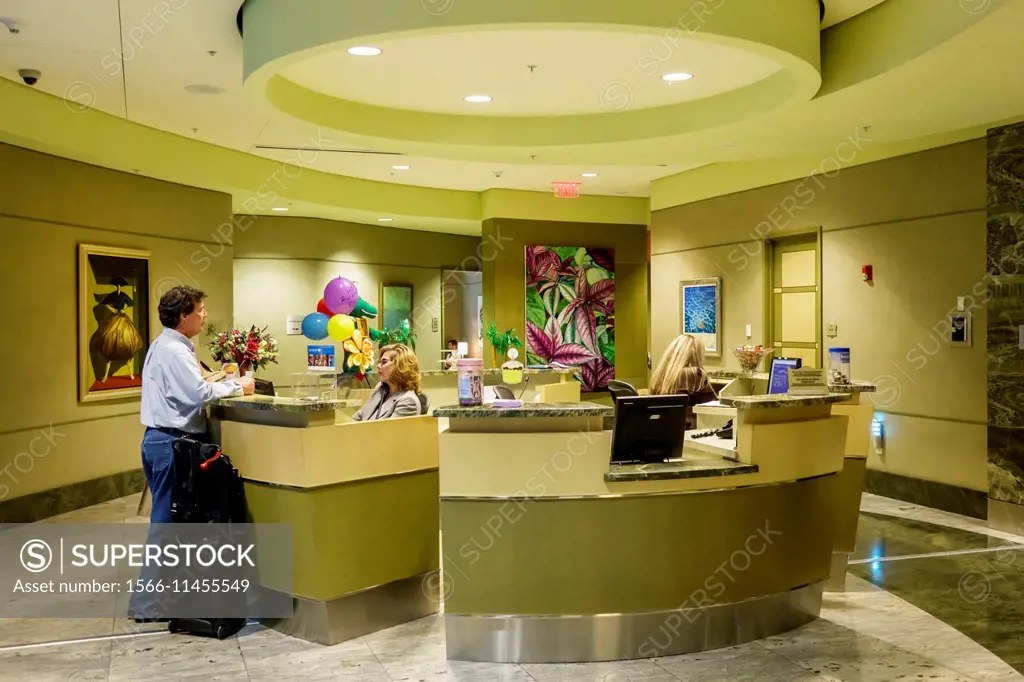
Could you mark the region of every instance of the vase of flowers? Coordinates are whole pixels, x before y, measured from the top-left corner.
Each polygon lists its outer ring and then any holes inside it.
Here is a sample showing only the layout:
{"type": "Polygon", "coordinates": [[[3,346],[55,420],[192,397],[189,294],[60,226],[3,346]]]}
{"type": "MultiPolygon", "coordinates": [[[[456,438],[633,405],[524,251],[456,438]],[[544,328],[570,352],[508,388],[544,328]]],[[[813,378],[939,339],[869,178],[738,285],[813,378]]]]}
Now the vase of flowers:
{"type": "Polygon", "coordinates": [[[271,363],[278,363],[278,342],[267,332],[266,328],[260,329],[253,326],[248,329],[235,329],[219,332],[211,330],[212,339],[209,343],[210,352],[214,360],[222,363],[223,370],[228,373],[236,373],[243,377],[251,370],[259,370],[271,363]]]}
{"type": "Polygon", "coordinates": [[[741,374],[746,377],[752,376],[757,370],[762,360],[773,352],[773,349],[763,347],[759,345],[753,346],[745,345],[735,348],[733,351],[741,367],[741,374]]]}

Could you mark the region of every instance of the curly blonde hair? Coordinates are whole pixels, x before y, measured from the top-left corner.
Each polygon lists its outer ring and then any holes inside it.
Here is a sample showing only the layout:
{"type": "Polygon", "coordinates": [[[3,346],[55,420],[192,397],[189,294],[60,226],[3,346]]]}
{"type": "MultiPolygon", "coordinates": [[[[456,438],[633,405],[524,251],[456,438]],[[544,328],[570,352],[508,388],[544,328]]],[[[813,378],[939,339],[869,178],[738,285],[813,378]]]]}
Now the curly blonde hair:
{"type": "Polygon", "coordinates": [[[380,358],[389,352],[394,352],[393,366],[390,376],[390,382],[396,391],[412,391],[417,394],[421,393],[420,386],[421,373],[417,357],[409,347],[403,344],[390,344],[380,349],[380,358]]]}

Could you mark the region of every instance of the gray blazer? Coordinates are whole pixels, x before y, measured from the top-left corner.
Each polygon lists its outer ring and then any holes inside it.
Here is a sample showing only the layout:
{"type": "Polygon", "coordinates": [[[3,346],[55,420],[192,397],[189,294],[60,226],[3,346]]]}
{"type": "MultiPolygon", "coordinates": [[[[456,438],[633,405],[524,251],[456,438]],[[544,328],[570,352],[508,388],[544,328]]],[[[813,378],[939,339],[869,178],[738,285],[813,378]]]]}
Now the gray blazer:
{"type": "Polygon", "coordinates": [[[353,416],[354,421],[368,421],[400,417],[419,416],[421,407],[420,398],[412,391],[397,392],[389,394],[385,399],[385,384],[382,382],[377,385],[367,401],[353,416]]]}

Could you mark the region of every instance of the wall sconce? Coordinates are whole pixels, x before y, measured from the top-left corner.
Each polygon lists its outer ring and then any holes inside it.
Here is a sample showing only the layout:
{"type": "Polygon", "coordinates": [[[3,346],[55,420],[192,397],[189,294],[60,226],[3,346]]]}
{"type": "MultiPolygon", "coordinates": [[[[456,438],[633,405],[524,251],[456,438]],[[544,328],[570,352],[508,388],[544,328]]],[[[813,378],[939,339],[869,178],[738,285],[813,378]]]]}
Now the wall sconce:
{"type": "Polygon", "coordinates": [[[877,419],[873,419],[871,423],[871,432],[873,443],[876,453],[880,455],[884,454],[884,432],[883,423],[877,419]]]}
{"type": "Polygon", "coordinates": [[[468,342],[457,342],[457,351],[460,357],[467,357],[469,350],[468,346],[468,342]]]}

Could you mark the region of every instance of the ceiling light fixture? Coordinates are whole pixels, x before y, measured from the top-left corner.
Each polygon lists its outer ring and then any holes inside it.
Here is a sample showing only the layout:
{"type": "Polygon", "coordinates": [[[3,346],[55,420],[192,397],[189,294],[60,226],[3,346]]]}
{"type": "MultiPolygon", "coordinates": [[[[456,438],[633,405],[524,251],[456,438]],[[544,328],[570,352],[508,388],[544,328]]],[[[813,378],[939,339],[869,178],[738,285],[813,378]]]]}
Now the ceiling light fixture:
{"type": "Polygon", "coordinates": [[[387,217],[382,217],[377,219],[380,222],[390,222],[394,219],[393,218],[387,217]]]}
{"type": "Polygon", "coordinates": [[[290,210],[286,207],[272,207],[273,212],[274,211],[283,212],[290,210]]]}
{"type": "Polygon", "coordinates": [[[411,168],[407,165],[394,165],[392,168],[395,170],[408,170],[411,168]]]}
{"type": "Polygon", "coordinates": [[[598,177],[598,173],[583,173],[582,172],[581,177],[590,178],[594,178],[598,177]]]}
{"type": "Polygon", "coordinates": [[[347,52],[351,55],[358,56],[377,56],[383,52],[380,48],[369,46],[356,46],[354,47],[348,48],[347,52]]]}
{"type": "Polygon", "coordinates": [[[473,103],[487,103],[492,101],[492,97],[488,95],[469,95],[464,98],[466,102],[473,103]]]}
{"type": "Polygon", "coordinates": [[[693,78],[692,74],[680,72],[675,73],[669,73],[662,75],[662,79],[668,82],[680,82],[687,81],[693,78]]]}

